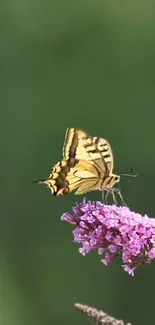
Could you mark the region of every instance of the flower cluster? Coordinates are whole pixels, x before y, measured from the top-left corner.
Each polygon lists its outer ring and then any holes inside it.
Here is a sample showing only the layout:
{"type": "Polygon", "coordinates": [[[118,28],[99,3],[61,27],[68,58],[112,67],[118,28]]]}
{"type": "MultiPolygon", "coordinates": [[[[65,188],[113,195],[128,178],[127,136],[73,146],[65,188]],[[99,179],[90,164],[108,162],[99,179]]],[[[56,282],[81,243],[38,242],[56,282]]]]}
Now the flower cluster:
{"type": "Polygon", "coordinates": [[[143,263],[150,263],[155,257],[155,219],[140,215],[140,214],[133,212],[127,207],[120,207],[113,205],[106,205],[100,202],[88,202],[84,199],[81,203],[77,204],[72,210],[73,210],[72,214],[66,213],[62,215],[61,220],[65,221],[75,226],[73,233],[75,242],[82,244],[82,246],[78,251],[83,255],[85,255],[94,249],[97,249],[99,255],[104,255],[101,261],[107,266],[116,256],[121,255],[124,269],[127,272],[131,275],[133,275],[136,268],[143,263]]]}

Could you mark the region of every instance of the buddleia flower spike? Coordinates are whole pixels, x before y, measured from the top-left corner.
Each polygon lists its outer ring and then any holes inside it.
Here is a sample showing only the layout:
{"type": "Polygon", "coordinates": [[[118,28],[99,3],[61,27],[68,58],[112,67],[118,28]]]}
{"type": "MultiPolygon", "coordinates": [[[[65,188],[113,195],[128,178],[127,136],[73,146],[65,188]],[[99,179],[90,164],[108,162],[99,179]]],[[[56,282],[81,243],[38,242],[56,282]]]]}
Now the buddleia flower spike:
{"type": "Polygon", "coordinates": [[[122,320],[119,320],[109,315],[101,310],[96,310],[98,309],[85,305],[84,305],[80,303],[75,303],[74,306],[75,307],[77,311],[79,311],[90,318],[92,320],[98,325],[131,325],[130,323],[126,323],[122,320]]]}
{"type": "Polygon", "coordinates": [[[119,207],[115,205],[106,205],[101,202],[96,202],[86,201],[84,198],[83,202],[76,204],[76,206],[72,208],[72,213],[64,213],[60,219],[70,224],[74,227],[73,234],[75,243],[80,243],[81,245],[79,252],[84,256],[93,250],[96,250],[100,256],[103,256],[101,262],[105,265],[109,265],[116,256],[121,256],[123,269],[131,275],[133,276],[136,269],[143,263],[150,263],[155,257],[155,219],[150,218],[146,215],[143,216],[137,213],[133,212],[127,207],[119,207]]]}

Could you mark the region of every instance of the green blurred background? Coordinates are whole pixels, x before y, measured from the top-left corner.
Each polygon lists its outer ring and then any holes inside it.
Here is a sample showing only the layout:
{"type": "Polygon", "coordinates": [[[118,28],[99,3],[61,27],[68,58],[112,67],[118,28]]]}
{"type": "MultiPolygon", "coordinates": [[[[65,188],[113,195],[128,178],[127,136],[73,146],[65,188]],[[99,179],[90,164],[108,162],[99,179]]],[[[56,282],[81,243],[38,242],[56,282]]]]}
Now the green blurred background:
{"type": "MultiPolygon", "coordinates": [[[[155,281],[155,264],[141,266],[133,277],[123,272],[119,258],[106,268],[100,262],[100,257],[94,252],[84,258],[78,252],[78,244],[73,244],[72,227],[59,220],[65,211],[70,211],[76,200],[81,201],[82,197],[72,194],[62,197],[52,197],[44,185],[32,185],[32,180],[46,177],[55,163],[61,159],[64,136],[67,127],[78,127],[93,135],[107,138],[112,145],[115,157],[115,172],[119,173],[127,171],[132,167],[134,171],[139,173],[139,177],[135,179],[126,178],[121,181],[122,192],[130,208],[140,213],[155,217],[154,200],[155,160],[155,31],[154,9],[155,5],[153,1],[141,2],[137,1],[67,1],[14,0],[1,3],[0,17],[1,69],[0,77],[1,91],[1,114],[0,123],[1,157],[0,276],[1,289],[0,300],[0,325],[45,325],[52,324],[71,325],[88,324],[87,320],[73,309],[73,303],[78,302],[91,305],[104,310],[114,316],[141,325],[155,323],[155,301],[154,297],[155,281]]],[[[88,199],[101,200],[101,193],[96,191],[86,194],[88,199]]]]}

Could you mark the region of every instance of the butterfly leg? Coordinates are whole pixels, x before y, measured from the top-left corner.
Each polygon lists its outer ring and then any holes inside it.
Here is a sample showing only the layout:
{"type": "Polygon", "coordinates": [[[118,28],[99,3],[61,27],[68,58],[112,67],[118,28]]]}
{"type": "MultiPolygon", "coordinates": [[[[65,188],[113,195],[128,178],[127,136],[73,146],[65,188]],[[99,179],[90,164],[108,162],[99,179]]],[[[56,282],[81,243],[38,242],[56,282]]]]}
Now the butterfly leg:
{"type": "Polygon", "coordinates": [[[107,199],[108,199],[109,191],[107,191],[106,196],[103,189],[102,191],[102,198],[104,203],[107,204],[108,204],[107,199]]]}
{"type": "Polygon", "coordinates": [[[102,190],[102,199],[104,203],[104,190],[102,190]]]}
{"type": "Polygon", "coordinates": [[[119,196],[123,205],[126,206],[127,206],[126,202],[125,202],[121,193],[119,189],[115,188],[113,188],[113,191],[117,193],[119,196]]]}
{"type": "Polygon", "coordinates": [[[107,201],[109,193],[108,190],[105,196],[105,204],[108,204],[107,201]]]}
{"type": "Polygon", "coordinates": [[[113,188],[112,190],[108,189],[106,194],[105,197],[105,204],[108,204],[108,197],[110,192],[112,195],[113,201],[116,206],[117,204],[117,200],[114,194],[113,188]]]}
{"type": "Polygon", "coordinates": [[[113,200],[115,205],[117,205],[117,201],[116,197],[114,193],[114,189],[112,189],[111,192],[113,200]]]}
{"type": "Polygon", "coordinates": [[[126,206],[127,206],[126,202],[124,201],[123,197],[119,191],[118,192],[118,193],[122,202],[123,205],[126,206]]]}

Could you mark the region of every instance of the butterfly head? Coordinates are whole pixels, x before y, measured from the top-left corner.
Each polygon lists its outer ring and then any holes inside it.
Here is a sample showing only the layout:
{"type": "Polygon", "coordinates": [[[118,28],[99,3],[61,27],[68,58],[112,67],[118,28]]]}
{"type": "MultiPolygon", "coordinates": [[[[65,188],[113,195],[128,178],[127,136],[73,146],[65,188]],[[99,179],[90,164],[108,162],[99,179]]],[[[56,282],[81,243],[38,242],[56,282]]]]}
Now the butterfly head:
{"type": "Polygon", "coordinates": [[[115,183],[118,183],[120,180],[120,176],[118,175],[113,174],[113,176],[115,183]]]}
{"type": "Polygon", "coordinates": [[[115,184],[120,182],[120,176],[118,175],[113,174],[109,174],[109,178],[108,176],[109,180],[109,183],[107,184],[109,188],[112,188],[115,184]]]}

